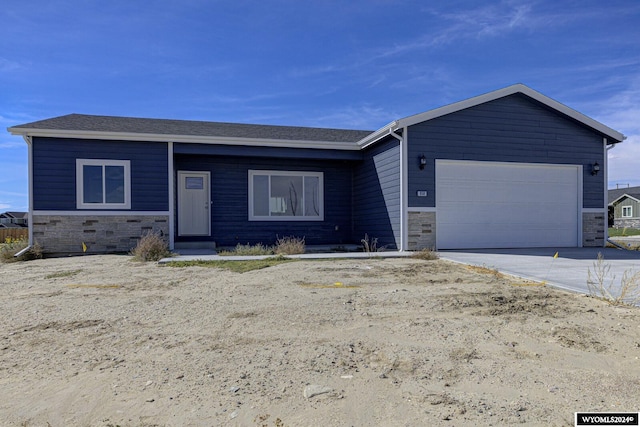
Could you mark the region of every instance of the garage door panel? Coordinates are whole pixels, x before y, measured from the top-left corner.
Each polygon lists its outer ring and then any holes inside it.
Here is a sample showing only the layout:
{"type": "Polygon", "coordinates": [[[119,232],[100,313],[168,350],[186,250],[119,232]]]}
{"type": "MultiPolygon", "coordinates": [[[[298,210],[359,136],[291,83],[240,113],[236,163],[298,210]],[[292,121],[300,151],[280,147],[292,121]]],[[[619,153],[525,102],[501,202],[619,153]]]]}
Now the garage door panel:
{"type": "Polygon", "coordinates": [[[443,244],[439,249],[467,249],[500,248],[537,247],[571,247],[575,246],[575,239],[562,235],[562,229],[532,229],[533,233],[529,232],[524,232],[521,228],[513,227],[504,227],[494,224],[487,226],[483,226],[483,232],[481,236],[470,234],[461,235],[457,226],[448,231],[445,226],[442,231],[453,238],[464,239],[464,244],[450,245],[443,244]],[[550,233],[557,234],[552,245],[545,236],[550,233]]]}
{"type": "MultiPolygon", "coordinates": [[[[457,224],[462,223],[482,224],[495,223],[505,227],[510,223],[521,224],[548,224],[550,215],[554,218],[554,222],[565,223],[574,219],[574,215],[566,210],[561,209],[557,206],[549,205],[544,205],[508,203],[499,204],[495,203],[478,203],[472,205],[473,212],[470,205],[467,209],[463,209],[451,203],[447,204],[443,204],[442,208],[447,212],[446,216],[442,215],[438,217],[438,225],[449,223],[457,224]],[[476,219],[469,218],[470,215],[476,215],[476,219]],[[521,220],[522,217],[526,217],[526,220],[521,220]]],[[[437,207],[440,211],[441,206],[437,207]]]]}
{"type": "MultiPolygon", "coordinates": [[[[472,249],[491,248],[537,247],[545,247],[549,246],[560,247],[567,247],[574,246],[574,239],[566,237],[556,239],[554,244],[550,245],[547,240],[543,236],[550,232],[558,233],[562,230],[537,229],[535,234],[528,233],[516,228],[506,228],[495,225],[484,227],[485,236],[473,238],[475,236],[456,236],[466,239],[464,248],[472,249]]],[[[455,226],[450,232],[455,236],[459,229],[455,226]]],[[[443,249],[460,249],[460,247],[444,247],[443,249]]],[[[445,233],[449,230],[443,229],[445,233]]]]}
{"type": "Polygon", "coordinates": [[[573,191],[573,186],[567,186],[563,185],[558,188],[549,188],[555,185],[552,183],[539,183],[527,185],[525,183],[493,182],[485,180],[481,181],[477,180],[456,180],[455,183],[451,183],[439,188],[445,190],[440,201],[450,201],[457,202],[462,198],[467,201],[521,202],[526,203],[531,200],[543,200],[550,199],[557,200],[569,191],[573,191]],[[482,188],[492,187],[492,192],[482,191],[482,188]]]}
{"type": "Polygon", "coordinates": [[[578,246],[578,167],[570,165],[535,165],[529,164],[436,160],[436,200],[437,220],[436,233],[437,245],[439,249],[456,248],[540,247],[545,246],[578,246]]]}

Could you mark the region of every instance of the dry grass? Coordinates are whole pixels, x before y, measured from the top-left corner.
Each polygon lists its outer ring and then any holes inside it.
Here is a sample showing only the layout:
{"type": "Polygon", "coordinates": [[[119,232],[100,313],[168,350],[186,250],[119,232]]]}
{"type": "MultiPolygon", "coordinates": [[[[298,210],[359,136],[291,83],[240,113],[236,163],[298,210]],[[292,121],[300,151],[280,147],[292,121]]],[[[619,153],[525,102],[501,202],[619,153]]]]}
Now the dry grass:
{"type": "Polygon", "coordinates": [[[424,248],[423,250],[417,251],[413,254],[412,253],[412,258],[424,260],[434,260],[439,259],[439,254],[435,251],[429,248],[424,248]]]}
{"type": "Polygon", "coordinates": [[[204,267],[224,269],[238,273],[244,273],[250,271],[267,268],[275,265],[295,261],[281,256],[276,256],[264,259],[239,261],[219,260],[206,261],[202,260],[188,261],[172,261],[165,264],[168,267],[190,267],[194,266],[199,267],[204,267]]]}
{"type": "Polygon", "coordinates": [[[83,271],[82,269],[77,269],[75,270],[63,271],[50,274],[46,275],[44,279],[49,279],[58,278],[69,277],[74,276],[83,271]]]}
{"type": "Polygon", "coordinates": [[[367,233],[365,236],[361,241],[362,247],[364,252],[370,253],[371,252],[377,252],[382,250],[385,248],[378,248],[378,238],[370,238],[367,233]]]}
{"type": "Polygon", "coordinates": [[[587,284],[590,294],[595,297],[603,299],[614,305],[638,305],[640,302],[640,271],[626,270],[621,279],[619,285],[616,285],[615,276],[610,274],[611,265],[606,263],[604,258],[600,252],[597,259],[594,263],[593,271],[588,268],[588,275],[587,284]]]}
{"type": "Polygon", "coordinates": [[[303,236],[302,238],[291,236],[281,237],[283,238],[278,237],[274,249],[275,254],[291,255],[294,254],[303,254],[305,251],[305,239],[303,236]]]}
{"type": "Polygon", "coordinates": [[[479,274],[495,276],[495,278],[502,279],[506,278],[507,276],[497,270],[497,269],[484,266],[467,265],[464,267],[479,274]]]}
{"type": "Polygon", "coordinates": [[[245,245],[238,243],[233,250],[224,250],[218,251],[218,255],[225,256],[250,256],[273,255],[273,249],[260,243],[254,245],[246,244],[245,245]]]}
{"type": "Polygon", "coordinates": [[[169,249],[168,244],[158,233],[152,232],[146,232],[140,239],[136,247],[131,252],[135,260],[140,261],[158,261],[163,258],[168,257],[172,255],[169,249]]]}
{"type": "Polygon", "coordinates": [[[4,242],[5,243],[0,244],[0,262],[8,263],[9,262],[24,261],[42,258],[42,248],[36,243],[27,251],[18,257],[14,256],[28,246],[28,239],[24,237],[17,238],[7,237],[4,242]]]}
{"type": "Polygon", "coordinates": [[[220,256],[252,256],[277,255],[284,255],[301,254],[305,252],[305,237],[300,238],[292,236],[287,236],[283,237],[278,237],[275,246],[267,246],[261,243],[252,245],[250,244],[237,244],[234,249],[217,251],[220,256]]]}

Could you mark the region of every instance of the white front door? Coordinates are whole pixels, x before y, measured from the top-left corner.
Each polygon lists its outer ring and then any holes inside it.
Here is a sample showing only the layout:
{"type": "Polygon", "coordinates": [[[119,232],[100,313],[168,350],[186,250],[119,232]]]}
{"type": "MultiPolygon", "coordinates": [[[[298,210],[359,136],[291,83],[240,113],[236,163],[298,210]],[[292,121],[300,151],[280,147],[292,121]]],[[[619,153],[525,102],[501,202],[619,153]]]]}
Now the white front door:
{"type": "Polygon", "coordinates": [[[178,171],[178,236],[209,236],[211,220],[210,211],[210,172],[203,172],[178,171]]]}

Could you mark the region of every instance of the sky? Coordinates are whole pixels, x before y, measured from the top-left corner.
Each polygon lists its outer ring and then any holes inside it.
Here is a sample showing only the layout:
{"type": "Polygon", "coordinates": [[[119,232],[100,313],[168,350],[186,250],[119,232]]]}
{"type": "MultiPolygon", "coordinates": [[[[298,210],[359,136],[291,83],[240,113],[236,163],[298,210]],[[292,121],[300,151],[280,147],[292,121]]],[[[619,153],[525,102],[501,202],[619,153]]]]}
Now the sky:
{"type": "Polygon", "coordinates": [[[609,151],[609,188],[640,185],[640,0],[516,0],[494,1],[460,0],[351,0],[347,1],[311,0],[230,1],[212,0],[5,0],[0,11],[0,210],[28,211],[28,179],[27,146],[22,137],[7,133],[8,127],[71,113],[374,130],[392,121],[518,83],[522,83],[624,134],[628,139],[609,151]]]}

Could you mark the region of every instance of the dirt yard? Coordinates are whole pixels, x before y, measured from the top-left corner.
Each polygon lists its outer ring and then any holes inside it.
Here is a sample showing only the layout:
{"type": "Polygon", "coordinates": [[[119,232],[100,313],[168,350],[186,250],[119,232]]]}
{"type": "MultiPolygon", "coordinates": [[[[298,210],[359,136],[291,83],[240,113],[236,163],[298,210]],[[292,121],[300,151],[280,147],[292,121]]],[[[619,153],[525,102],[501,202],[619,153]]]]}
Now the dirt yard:
{"type": "Polygon", "coordinates": [[[291,262],[241,274],[213,268],[159,266],[154,263],[136,263],[126,256],[86,256],[0,265],[0,424],[12,426],[434,426],[515,425],[573,426],[575,411],[638,411],[640,407],[640,309],[613,307],[593,298],[567,293],[440,260],[380,259],[291,262]]]}

